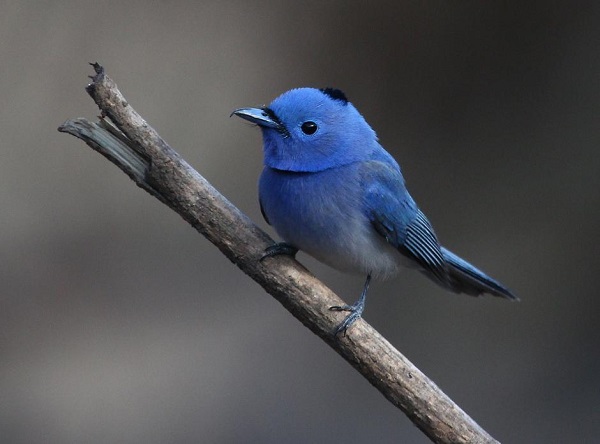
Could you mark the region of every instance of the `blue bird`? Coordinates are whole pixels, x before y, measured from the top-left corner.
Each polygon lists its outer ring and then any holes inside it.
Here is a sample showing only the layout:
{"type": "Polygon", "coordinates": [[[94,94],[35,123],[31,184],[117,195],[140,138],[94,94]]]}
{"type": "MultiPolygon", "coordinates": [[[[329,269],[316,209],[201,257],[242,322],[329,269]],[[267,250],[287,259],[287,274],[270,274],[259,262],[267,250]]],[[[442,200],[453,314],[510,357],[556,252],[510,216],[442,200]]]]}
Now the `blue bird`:
{"type": "Polygon", "coordinates": [[[395,274],[403,267],[416,268],[439,285],[453,292],[477,296],[487,293],[499,297],[516,300],[516,296],[500,283],[440,245],[431,224],[408,192],[399,164],[379,143],[375,132],[339,89],[298,88],[286,92],[277,98],[268,107],[236,109],[232,114],[254,123],[263,131],[264,167],[259,183],[259,198],[262,214],[285,241],[266,250],[264,258],[280,254],[294,255],[300,249],[322,262],[342,271],[364,273],[367,277],[360,298],[352,305],[333,306],[330,310],[350,312],[333,334],[344,333],[362,315],[371,276],[384,278],[395,274]]]}

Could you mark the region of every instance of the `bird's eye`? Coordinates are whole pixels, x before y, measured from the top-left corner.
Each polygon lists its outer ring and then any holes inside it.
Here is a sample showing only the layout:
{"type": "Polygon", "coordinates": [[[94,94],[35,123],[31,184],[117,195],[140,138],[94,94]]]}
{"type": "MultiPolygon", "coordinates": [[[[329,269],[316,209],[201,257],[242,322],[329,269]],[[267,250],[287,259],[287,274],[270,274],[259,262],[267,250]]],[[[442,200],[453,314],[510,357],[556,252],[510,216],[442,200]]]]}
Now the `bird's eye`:
{"type": "Polygon", "coordinates": [[[306,121],[301,125],[301,129],[305,135],[311,135],[313,134],[317,131],[318,127],[316,123],[312,121],[306,121]]]}

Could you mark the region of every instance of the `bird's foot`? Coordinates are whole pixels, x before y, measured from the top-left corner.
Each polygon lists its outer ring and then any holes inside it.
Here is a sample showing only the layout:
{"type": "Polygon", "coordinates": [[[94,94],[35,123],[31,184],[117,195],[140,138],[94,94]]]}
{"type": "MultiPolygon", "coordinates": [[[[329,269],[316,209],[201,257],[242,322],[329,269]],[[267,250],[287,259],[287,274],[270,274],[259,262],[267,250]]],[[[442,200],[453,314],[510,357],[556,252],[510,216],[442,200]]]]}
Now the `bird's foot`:
{"type": "Polygon", "coordinates": [[[332,306],[328,309],[331,311],[347,311],[351,313],[346,317],[342,323],[337,326],[334,332],[334,336],[338,336],[341,332],[345,336],[348,328],[361,317],[364,310],[365,305],[365,301],[361,297],[355,304],[351,305],[332,306]]]}
{"type": "Polygon", "coordinates": [[[294,258],[299,249],[289,244],[284,242],[280,242],[273,245],[265,249],[263,254],[260,259],[261,262],[267,258],[276,256],[281,255],[285,255],[290,256],[294,258]]]}
{"type": "Polygon", "coordinates": [[[360,319],[364,310],[366,301],[366,296],[371,280],[371,273],[369,273],[367,277],[361,294],[358,300],[354,304],[350,305],[333,306],[328,309],[331,311],[349,311],[350,313],[341,324],[337,326],[334,332],[334,337],[337,337],[341,332],[345,336],[348,328],[352,325],[359,319],[360,319]]]}

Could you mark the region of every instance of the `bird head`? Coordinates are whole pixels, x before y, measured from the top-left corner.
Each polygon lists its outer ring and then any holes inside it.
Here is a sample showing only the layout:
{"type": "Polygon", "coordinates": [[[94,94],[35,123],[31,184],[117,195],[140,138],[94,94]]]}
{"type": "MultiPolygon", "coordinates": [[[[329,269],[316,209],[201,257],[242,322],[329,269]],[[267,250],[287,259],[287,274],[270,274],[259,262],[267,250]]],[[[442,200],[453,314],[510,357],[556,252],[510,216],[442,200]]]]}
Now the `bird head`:
{"type": "Polygon", "coordinates": [[[277,98],[268,106],[260,108],[239,108],[232,113],[259,126],[262,129],[265,165],[278,170],[301,172],[315,172],[368,159],[378,145],[376,134],[342,92],[336,89],[297,88],[286,92],[277,98]]]}

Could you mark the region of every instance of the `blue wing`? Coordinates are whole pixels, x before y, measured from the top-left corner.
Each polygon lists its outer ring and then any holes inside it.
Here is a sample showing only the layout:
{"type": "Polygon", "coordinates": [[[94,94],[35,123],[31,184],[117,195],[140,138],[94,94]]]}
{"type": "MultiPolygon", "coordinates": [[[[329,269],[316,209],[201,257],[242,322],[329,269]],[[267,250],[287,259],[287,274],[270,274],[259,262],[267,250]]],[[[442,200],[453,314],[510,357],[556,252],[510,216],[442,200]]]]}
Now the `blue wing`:
{"type": "Polygon", "coordinates": [[[366,191],[365,198],[365,206],[367,215],[377,232],[382,236],[402,254],[415,261],[420,267],[423,273],[442,286],[454,292],[477,296],[486,293],[510,299],[518,299],[507,288],[475,267],[440,245],[432,226],[424,214],[418,207],[406,189],[402,175],[397,166],[377,161],[371,161],[364,164],[362,171],[363,185],[366,191]]]}
{"type": "Polygon", "coordinates": [[[448,279],[448,269],[438,241],[432,226],[426,217],[418,208],[406,188],[400,171],[393,166],[382,162],[373,161],[365,163],[362,173],[363,183],[366,189],[365,202],[368,217],[371,221],[376,231],[381,235],[402,254],[415,261],[429,275],[442,283],[448,279]]]}

